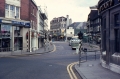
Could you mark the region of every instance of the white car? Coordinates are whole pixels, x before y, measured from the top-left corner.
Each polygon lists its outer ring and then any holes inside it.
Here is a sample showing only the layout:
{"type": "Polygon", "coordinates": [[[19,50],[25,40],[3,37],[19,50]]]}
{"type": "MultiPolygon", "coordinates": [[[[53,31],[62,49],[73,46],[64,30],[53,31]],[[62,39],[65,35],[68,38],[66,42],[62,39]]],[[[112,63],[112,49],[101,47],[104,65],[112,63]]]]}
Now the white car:
{"type": "Polygon", "coordinates": [[[72,37],[70,41],[69,40],[69,45],[70,47],[72,43],[75,42],[79,42],[81,41],[77,38],[79,37],[72,37]]]}

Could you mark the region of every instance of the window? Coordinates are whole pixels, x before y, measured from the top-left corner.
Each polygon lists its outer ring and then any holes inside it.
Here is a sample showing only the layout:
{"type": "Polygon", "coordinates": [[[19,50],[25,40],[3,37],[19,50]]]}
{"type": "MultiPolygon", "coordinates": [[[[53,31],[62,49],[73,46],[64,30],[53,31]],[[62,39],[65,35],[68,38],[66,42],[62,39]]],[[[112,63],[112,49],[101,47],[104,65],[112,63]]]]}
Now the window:
{"type": "Polygon", "coordinates": [[[19,18],[19,12],[20,14],[19,8],[20,7],[16,7],[16,18],[19,18]]]}
{"type": "Polygon", "coordinates": [[[15,6],[11,5],[10,6],[10,17],[13,18],[15,17],[15,6]]]}
{"type": "Polygon", "coordinates": [[[34,14],[34,6],[33,8],[33,16],[34,14]]]}
{"type": "Polygon", "coordinates": [[[34,29],[34,20],[33,22],[32,29],[34,29]]]}
{"type": "Polygon", "coordinates": [[[9,5],[7,3],[5,6],[5,16],[8,17],[9,17],[9,5]]]}
{"type": "Polygon", "coordinates": [[[15,37],[20,35],[20,27],[15,26],[14,29],[14,35],[15,37]]]}
{"type": "Polygon", "coordinates": [[[20,18],[19,13],[20,15],[20,8],[16,6],[7,4],[5,6],[5,17],[9,18],[20,18]],[[15,17],[15,16],[16,16],[17,17],[15,17]]]}
{"type": "Polygon", "coordinates": [[[120,43],[119,38],[119,30],[117,29],[114,30],[115,38],[115,52],[119,52],[119,41],[120,43]]]}
{"type": "Polygon", "coordinates": [[[120,19],[118,18],[120,17],[119,14],[120,13],[114,15],[114,19],[115,23],[114,21],[115,25],[115,26],[119,26],[120,19]]]}
{"type": "Polygon", "coordinates": [[[101,41],[103,42],[103,51],[106,51],[106,18],[103,18],[102,22],[103,28],[102,26],[103,30],[103,34],[102,32],[103,38],[105,40],[101,41]]]}

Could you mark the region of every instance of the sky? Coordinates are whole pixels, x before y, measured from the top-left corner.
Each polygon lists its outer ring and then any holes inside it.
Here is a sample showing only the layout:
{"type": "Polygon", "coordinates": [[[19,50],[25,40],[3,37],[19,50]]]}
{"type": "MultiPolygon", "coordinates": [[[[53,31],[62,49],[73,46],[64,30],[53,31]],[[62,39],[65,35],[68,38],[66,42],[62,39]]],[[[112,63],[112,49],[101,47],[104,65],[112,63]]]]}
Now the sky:
{"type": "Polygon", "coordinates": [[[67,14],[68,15],[70,16],[68,17],[72,19],[72,22],[80,22],[87,21],[88,13],[89,15],[90,11],[89,7],[92,6],[96,5],[97,4],[99,0],[33,0],[36,2],[37,6],[44,6],[42,7],[47,6],[48,18],[48,25],[50,24],[49,22],[55,17],[59,17],[64,16],[65,18],[67,14]]]}

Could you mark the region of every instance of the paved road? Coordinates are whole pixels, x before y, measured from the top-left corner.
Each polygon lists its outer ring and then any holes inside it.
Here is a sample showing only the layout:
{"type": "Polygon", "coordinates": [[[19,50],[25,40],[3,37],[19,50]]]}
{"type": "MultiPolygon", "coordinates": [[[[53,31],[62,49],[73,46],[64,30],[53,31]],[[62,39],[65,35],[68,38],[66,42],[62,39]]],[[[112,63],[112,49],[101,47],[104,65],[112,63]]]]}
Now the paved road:
{"type": "Polygon", "coordinates": [[[52,53],[48,53],[40,55],[36,55],[27,57],[21,57],[5,58],[0,58],[0,79],[70,79],[69,75],[68,74],[67,69],[66,69],[68,64],[70,64],[70,63],[78,61],[78,56],[77,54],[73,54],[74,51],[75,53],[75,50],[71,50],[70,46],[67,45],[69,44],[62,42],[63,43],[57,42],[53,43],[56,45],[56,51],[52,53]]]}

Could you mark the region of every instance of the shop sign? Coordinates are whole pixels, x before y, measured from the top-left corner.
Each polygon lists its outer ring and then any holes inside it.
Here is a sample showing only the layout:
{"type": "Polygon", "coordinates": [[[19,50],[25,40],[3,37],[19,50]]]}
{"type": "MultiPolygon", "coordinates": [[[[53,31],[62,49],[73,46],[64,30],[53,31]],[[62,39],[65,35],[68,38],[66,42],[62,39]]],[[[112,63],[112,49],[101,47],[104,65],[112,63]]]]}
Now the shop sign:
{"type": "Polygon", "coordinates": [[[30,23],[25,23],[25,27],[30,27],[30,23]]]}
{"type": "Polygon", "coordinates": [[[99,12],[100,12],[114,5],[112,4],[114,3],[113,0],[110,0],[106,2],[99,7],[99,12]]]}
{"type": "Polygon", "coordinates": [[[12,24],[19,25],[25,25],[24,22],[12,21],[12,24]]]}
{"type": "MultiPolygon", "coordinates": [[[[112,6],[113,6],[114,2],[113,0],[110,0],[106,2],[99,7],[99,12],[100,12],[112,6]]],[[[117,1],[120,2],[120,0],[117,1]]]]}
{"type": "Polygon", "coordinates": [[[25,26],[26,27],[30,27],[30,23],[21,22],[17,21],[12,21],[12,24],[17,25],[25,26]]]}
{"type": "Polygon", "coordinates": [[[0,19],[0,23],[12,23],[12,22],[8,20],[4,20],[0,19]]]}
{"type": "Polygon", "coordinates": [[[10,21],[6,20],[2,20],[2,23],[13,23],[10,21]]]}

